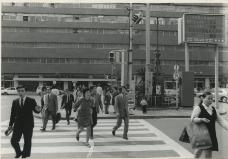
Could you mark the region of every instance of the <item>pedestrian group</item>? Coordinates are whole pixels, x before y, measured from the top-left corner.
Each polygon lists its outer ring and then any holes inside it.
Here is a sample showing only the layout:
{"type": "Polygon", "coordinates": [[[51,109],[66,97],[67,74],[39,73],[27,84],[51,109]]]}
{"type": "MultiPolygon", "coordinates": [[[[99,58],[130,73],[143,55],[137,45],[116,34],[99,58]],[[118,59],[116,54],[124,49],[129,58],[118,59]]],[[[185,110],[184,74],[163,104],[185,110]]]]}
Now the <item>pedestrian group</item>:
{"type": "MultiPolygon", "coordinates": [[[[75,120],[78,126],[75,138],[79,141],[81,132],[86,128],[86,140],[85,144],[90,148],[89,140],[94,139],[94,135],[93,130],[97,123],[97,115],[101,112],[109,115],[109,105],[113,104],[114,108],[114,112],[117,117],[117,122],[111,131],[114,137],[117,129],[121,126],[122,120],[124,120],[124,126],[123,139],[129,140],[127,135],[129,124],[128,100],[126,88],[123,85],[117,92],[117,88],[110,88],[103,91],[100,86],[91,86],[89,89],[84,86],[75,88],[73,94],[70,93],[68,89],[66,89],[64,95],[62,96],[62,100],[60,109],[65,110],[66,116],[67,125],[70,125],[70,118],[72,110],[76,113],[75,120]]],[[[33,134],[34,122],[33,112],[37,113],[41,113],[42,125],[40,131],[43,132],[47,131],[46,129],[48,121],[51,117],[52,123],[52,127],[51,131],[55,131],[58,120],[57,121],[58,103],[58,97],[59,91],[56,87],[50,88],[52,87],[46,86],[42,87],[40,106],[36,103],[35,99],[31,98],[26,95],[26,89],[22,84],[17,87],[19,98],[15,99],[12,104],[10,119],[9,124],[7,131],[14,130],[11,139],[11,144],[14,149],[16,154],[15,158],[23,158],[30,157],[31,153],[32,139],[33,134]],[[23,134],[24,140],[24,146],[22,151],[19,144],[19,143],[23,134]]]]}

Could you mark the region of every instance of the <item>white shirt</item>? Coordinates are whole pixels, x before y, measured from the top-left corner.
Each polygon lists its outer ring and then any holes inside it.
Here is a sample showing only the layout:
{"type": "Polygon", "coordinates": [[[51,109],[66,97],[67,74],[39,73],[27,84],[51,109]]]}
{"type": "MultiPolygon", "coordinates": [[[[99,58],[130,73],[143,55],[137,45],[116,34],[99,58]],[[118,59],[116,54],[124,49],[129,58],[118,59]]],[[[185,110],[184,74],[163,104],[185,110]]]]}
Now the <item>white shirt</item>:
{"type": "MultiPolygon", "coordinates": [[[[228,121],[226,120],[222,117],[221,117],[219,113],[218,114],[216,110],[217,117],[216,122],[217,120],[218,124],[227,130],[228,130],[228,121]]],[[[191,120],[192,122],[194,118],[198,118],[200,113],[201,113],[201,110],[199,106],[194,106],[194,108],[191,116],[191,120]]],[[[213,108],[210,104],[210,106],[206,106],[203,102],[202,104],[203,106],[207,112],[208,112],[211,116],[213,112],[213,108]]]]}
{"type": "MultiPolygon", "coordinates": [[[[23,105],[24,105],[26,97],[25,95],[23,98],[23,105]]],[[[21,105],[21,98],[20,96],[19,101],[20,107],[21,105]]]]}

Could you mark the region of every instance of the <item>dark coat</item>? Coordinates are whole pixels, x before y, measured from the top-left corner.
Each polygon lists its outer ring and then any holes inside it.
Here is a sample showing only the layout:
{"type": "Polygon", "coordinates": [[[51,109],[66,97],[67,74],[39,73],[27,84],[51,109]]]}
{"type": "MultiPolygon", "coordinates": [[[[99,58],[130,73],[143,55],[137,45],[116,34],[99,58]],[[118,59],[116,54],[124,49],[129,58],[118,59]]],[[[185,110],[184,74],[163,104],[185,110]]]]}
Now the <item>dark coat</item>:
{"type": "Polygon", "coordinates": [[[36,111],[35,108],[37,105],[35,99],[28,97],[26,97],[24,103],[23,107],[21,107],[19,102],[19,98],[14,100],[12,104],[11,113],[10,119],[9,126],[13,126],[14,124],[14,128],[19,127],[29,128],[33,128],[34,127],[34,123],[33,110],[35,113],[39,113],[39,111],[36,111]]]}
{"type": "Polygon", "coordinates": [[[122,96],[122,94],[120,94],[116,96],[115,101],[115,105],[117,113],[120,113],[118,114],[122,117],[127,117],[129,116],[128,107],[128,98],[125,94],[125,96],[122,96]]]}
{"type": "Polygon", "coordinates": [[[69,99],[67,102],[67,94],[65,94],[62,96],[62,100],[61,107],[68,108],[72,108],[72,103],[74,102],[74,98],[72,94],[69,94],[69,99]]]}

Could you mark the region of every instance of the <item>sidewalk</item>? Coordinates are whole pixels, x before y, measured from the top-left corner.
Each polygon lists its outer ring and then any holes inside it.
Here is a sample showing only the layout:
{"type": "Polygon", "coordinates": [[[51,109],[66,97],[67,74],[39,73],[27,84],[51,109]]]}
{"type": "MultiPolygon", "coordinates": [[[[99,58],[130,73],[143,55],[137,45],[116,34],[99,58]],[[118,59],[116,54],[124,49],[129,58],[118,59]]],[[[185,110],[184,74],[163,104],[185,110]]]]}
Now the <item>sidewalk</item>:
{"type": "MultiPolygon", "coordinates": [[[[135,119],[140,119],[157,118],[190,118],[190,116],[192,112],[192,108],[181,108],[177,110],[172,108],[169,108],[165,109],[148,109],[147,113],[145,114],[144,115],[140,109],[131,110],[133,109],[131,109],[129,110],[130,116],[130,118],[135,119]]],[[[110,112],[109,114],[99,113],[98,115],[98,119],[114,119],[116,118],[116,114],[113,113],[113,108],[114,107],[110,106],[109,111],[110,112]]],[[[61,116],[62,118],[60,119],[64,120],[66,119],[65,110],[60,110],[61,116]]],[[[73,120],[75,116],[75,112],[72,111],[71,118],[71,120],[73,120]]],[[[35,114],[33,115],[37,118],[41,118],[41,114],[35,114]]]]}

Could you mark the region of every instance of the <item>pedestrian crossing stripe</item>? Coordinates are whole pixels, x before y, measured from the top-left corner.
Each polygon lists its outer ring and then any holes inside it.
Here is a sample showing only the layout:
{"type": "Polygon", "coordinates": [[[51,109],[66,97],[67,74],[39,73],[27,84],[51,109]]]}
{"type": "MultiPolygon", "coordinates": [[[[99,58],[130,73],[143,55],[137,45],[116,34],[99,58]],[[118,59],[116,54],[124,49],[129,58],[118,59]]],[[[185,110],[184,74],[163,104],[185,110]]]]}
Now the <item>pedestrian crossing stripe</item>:
{"type": "MultiPolygon", "coordinates": [[[[101,153],[113,153],[117,152],[122,153],[129,152],[160,152],[162,157],[162,152],[173,152],[177,154],[174,158],[192,158],[193,155],[173,140],[171,139],[162,132],[144,120],[140,119],[130,119],[128,136],[129,140],[122,139],[123,129],[123,123],[121,128],[116,131],[116,137],[111,136],[111,131],[116,122],[116,119],[100,119],[97,125],[94,129],[94,140],[95,145],[92,154],[101,153]],[[155,144],[150,145],[142,143],[144,142],[148,142],[150,141],[155,144]],[[131,145],[135,142],[140,144],[135,145],[131,145]],[[102,127],[104,123],[107,127],[102,127]],[[134,125],[139,125],[138,127],[134,127],[134,125]],[[110,129],[109,131],[106,129],[110,129]],[[133,136],[138,135],[140,136],[133,136]]],[[[57,153],[58,154],[64,154],[79,153],[87,153],[91,150],[86,146],[80,144],[85,141],[85,131],[80,134],[80,142],[78,143],[75,138],[76,128],[76,123],[72,123],[71,125],[66,125],[66,121],[58,123],[55,131],[42,132],[38,131],[42,122],[41,119],[35,119],[35,125],[32,142],[32,155],[42,155],[46,154],[49,155],[57,153]],[[61,130],[65,130],[65,132],[61,132],[61,130]],[[65,143],[62,146],[61,143],[65,143]]],[[[5,138],[4,133],[1,133],[2,139],[1,144],[1,154],[7,156],[8,155],[14,156],[14,151],[10,144],[10,136],[5,138]]],[[[8,121],[1,123],[1,128],[4,130],[8,125],[8,121]]],[[[50,129],[53,122],[49,122],[50,129]]],[[[23,139],[19,142],[23,144],[23,139]]],[[[147,157],[153,158],[153,156],[149,156],[147,157]]],[[[173,156],[171,155],[169,158],[173,156]]]]}

